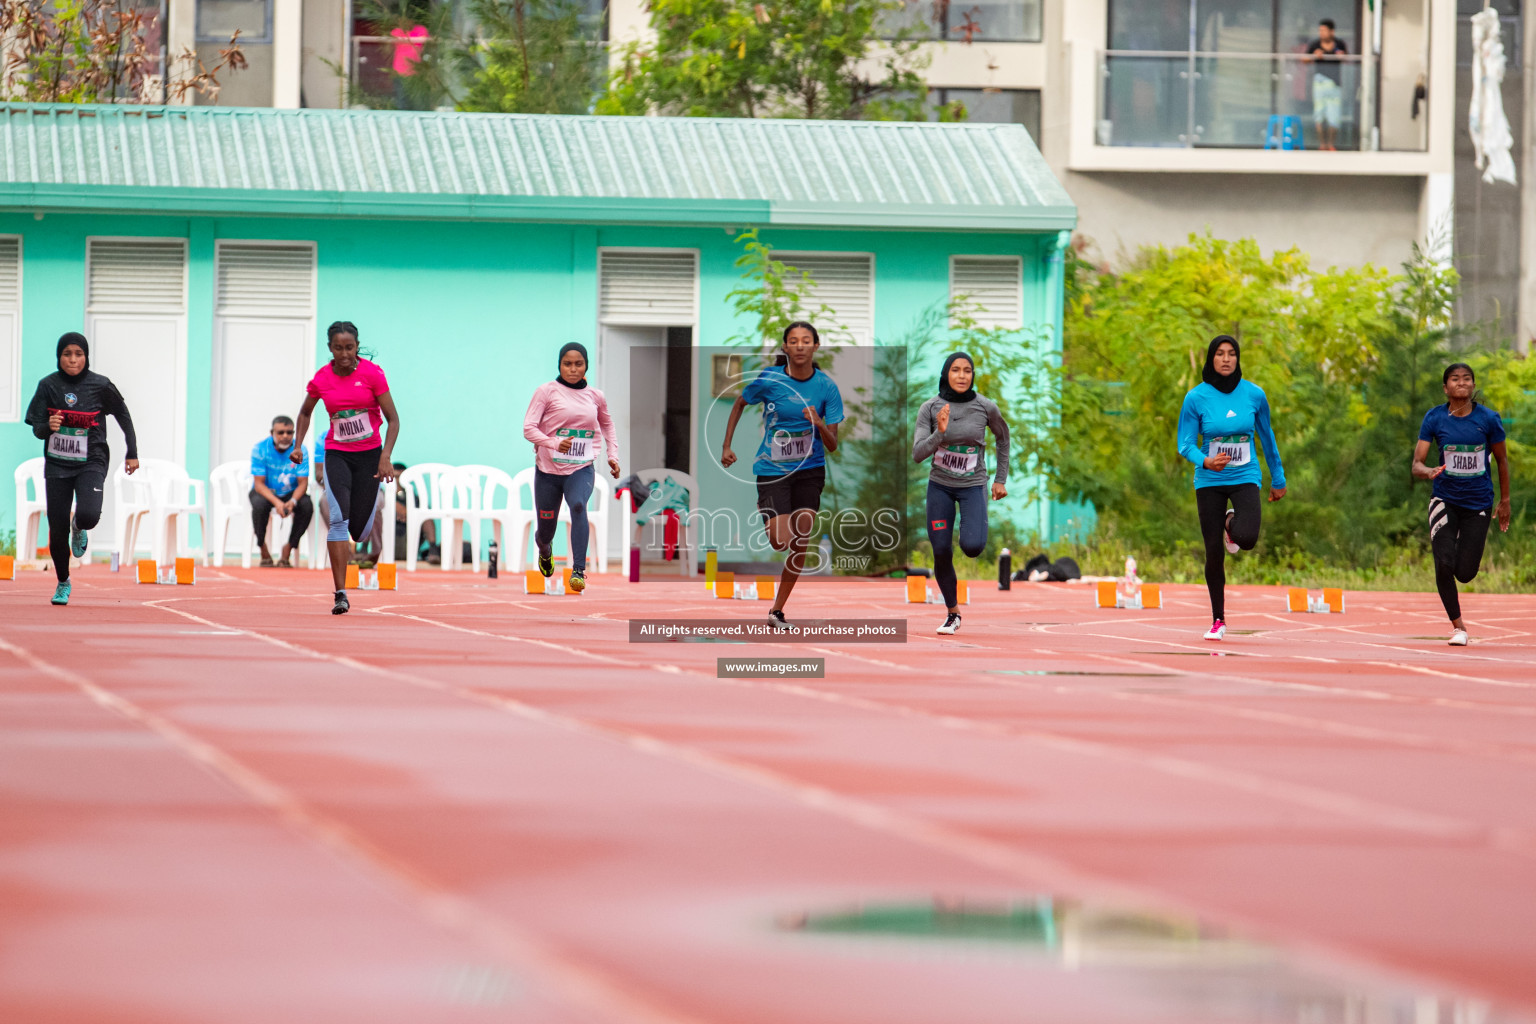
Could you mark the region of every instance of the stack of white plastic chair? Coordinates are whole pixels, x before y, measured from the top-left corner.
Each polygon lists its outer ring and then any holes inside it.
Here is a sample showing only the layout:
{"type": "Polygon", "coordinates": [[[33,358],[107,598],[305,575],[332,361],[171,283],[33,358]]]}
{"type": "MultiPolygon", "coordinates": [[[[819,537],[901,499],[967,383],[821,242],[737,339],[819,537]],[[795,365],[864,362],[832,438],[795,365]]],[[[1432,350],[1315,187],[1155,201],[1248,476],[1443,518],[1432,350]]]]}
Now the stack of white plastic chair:
{"type": "MultiPolygon", "coordinates": [[[[524,572],[527,562],[527,554],[536,519],[533,495],[534,469],[520,471],[512,480],[508,508],[497,517],[510,539],[512,550],[511,569],[524,572]]],[[[587,513],[590,527],[589,552],[595,547],[595,558],[589,559],[588,572],[602,573],[607,571],[609,554],[609,516],[613,501],[612,485],[606,476],[596,475],[594,481],[594,488],[587,505],[587,513]]],[[[570,514],[568,506],[562,501],[556,521],[566,527],[567,552],[571,557],[575,553],[570,547],[570,514]]]]}
{"type": "Polygon", "coordinates": [[[193,553],[188,540],[190,518],[197,517],[205,539],[204,547],[206,556],[208,526],[203,481],[191,479],[183,467],[165,459],[141,459],[138,471],[130,477],[121,466],[113,473],[113,483],[121,558],[125,564],[135,561],[139,538],[147,524],[151,557],[158,564],[169,564],[184,551],[193,553]]]}
{"type": "Polygon", "coordinates": [[[480,465],[469,465],[456,468],[441,479],[444,535],[442,546],[444,568],[462,568],[462,549],[466,525],[469,531],[472,570],[478,573],[480,569],[480,554],[483,523],[490,522],[501,553],[498,557],[507,558],[508,546],[517,530],[516,486],[511,476],[501,469],[480,465]]]}
{"type": "MultiPolygon", "coordinates": [[[[406,569],[414,572],[418,559],[418,552],[423,523],[442,518],[443,497],[440,484],[443,475],[452,471],[453,466],[437,463],[422,463],[408,468],[401,473],[398,483],[405,496],[406,518],[406,569]]],[[[387,521],[385,527],[385,550],[393,561],[394,533],[387,521]]],[[[443,550],[444,568],[449,567],[446,545],[443,550]]],[[[393,515],[387,501],[384,514],[393,515]]],[[[439,534],[441,544],[442,529],[439,534]]]]}
{"type": "MultiPolygon", "coordinates": [[[[684,472],[668,469],[648,469],[637,471],[635,475],[645,484],[653,486],[668,477],[687,490],[689,498],[689,513],[679,513],[678,550],[678,562],[681,575],[690,576],[698,572],[698,540],[691,526],[691,520],[696,516],[701,520],[699,485],[694,477],[684,472]]],[[[625,527],[623,535],[627,543],[637,544],[635,515],[633,505],[626,494],[624,501],[623,516],[625,527]]],[[[658,522],[663,517],[659,515],[651,521],[658,522]]]]}

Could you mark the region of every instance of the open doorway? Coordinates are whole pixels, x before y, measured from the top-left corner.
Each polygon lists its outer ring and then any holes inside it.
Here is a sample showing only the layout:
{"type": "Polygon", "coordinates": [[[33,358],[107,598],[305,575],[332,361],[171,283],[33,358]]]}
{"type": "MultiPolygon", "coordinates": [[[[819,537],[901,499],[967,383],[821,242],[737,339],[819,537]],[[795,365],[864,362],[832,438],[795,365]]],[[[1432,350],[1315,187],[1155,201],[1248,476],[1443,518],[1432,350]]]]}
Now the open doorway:
{"type": "MultiPolygon", "coordinates": [[[[603,325],[595,361],[597,386],[604,391],[619,439],[624,476],[647,469],[665,469],[691,474],[693,467],[695,353],[692,326],[645,326],[603,325]]],[[[664,557],[664,531],[659,521],[643,532],[642,560],[661,562],[664,557]]],[[[629,549],[629,539],[623,536],[623,517],[616,506],[609,522],[610,557],[621,561],[629,549]]]]}

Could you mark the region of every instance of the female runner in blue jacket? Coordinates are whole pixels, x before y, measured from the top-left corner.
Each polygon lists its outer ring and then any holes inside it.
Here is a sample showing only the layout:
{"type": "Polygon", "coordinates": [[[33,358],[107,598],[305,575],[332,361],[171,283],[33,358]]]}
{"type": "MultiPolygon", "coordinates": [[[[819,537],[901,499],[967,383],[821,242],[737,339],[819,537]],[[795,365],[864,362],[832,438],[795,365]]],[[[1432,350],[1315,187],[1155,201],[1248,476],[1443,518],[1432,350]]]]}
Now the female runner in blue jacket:
{"type": "Polygon", "coordinates": [[[1261,442],[1271,478],[1269,501],[1280,501],[1286,490],[1284,472],[1271,424],[1267,397],[1260,387],[1242,378],[1239,343],[1232,336],[1219,335],[1210,342],[1200,384],[1186,394],[1180,416],[1177,439],[1179,454],[1196,466],[1194,485],[1200,526],[1206,554],[1205,575],[1213,612],[1213,624],[1203,638],[1219,642],[1225,635],[1224,609],[1225,553],[1252,549],[1258,540],[1261,518],[1260,486],[1263,478],[1256,456],[1254,440],[1261,442]]]}

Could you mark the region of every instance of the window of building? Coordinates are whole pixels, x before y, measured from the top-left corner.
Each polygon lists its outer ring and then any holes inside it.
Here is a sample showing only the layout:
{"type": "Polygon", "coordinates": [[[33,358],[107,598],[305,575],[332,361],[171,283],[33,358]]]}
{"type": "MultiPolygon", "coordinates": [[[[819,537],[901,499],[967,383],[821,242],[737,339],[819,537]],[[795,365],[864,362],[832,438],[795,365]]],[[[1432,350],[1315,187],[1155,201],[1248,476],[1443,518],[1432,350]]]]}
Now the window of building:
{"type": "MultiPolygon", "coordinates": [[[[1100,119],[1097,132],[1099,145],[1247,148],[1314,148],[1359,149],[1379,147],[1372,134],[1378,127],[1367,103],[1370,91],[1362,77],[1362,0],[1109,0],[1108,39],[1101,69],[1100,119]],[[1320,64],[1308,58],[1309,45],[1320,37],[1320,21],[1330,19],[1343,54],[1320,64]]],[[[1380,77],[1380,61],[1372,71],[1380,77]]]]}
{"type": "Polygon", "coordinates": [[[18,421],[21,414],[20,350],[21,292],[21,238],[14,236],[0,236],[0,421],[18,421]]]}
{"type": "Polygon", "coordinates": [[[883,37],[892,38],[903,29],[916,38],[976,43],[1009,42],[1039,42],[1042,37],[1042,0],[979,0],[957,4],[954,0],[904,0],[903,9],[882,14],[880,31],[883,37]]]}
{"type": "Polygon", "coordinates": [[[869,345],[874,343],[873,318],[874,289],[873,255],[852,253],[776,253],[774,257],[790,267],[807,273],[814,283],[807,291],[805,304],[811,313],[807,318],[816,325],[823,341],[869,345]],[[829,325],[814,312],[823,305],[831,310],[833,323],[829,325]]]}
{"type": "Polygon", "coordinates": [[[930,120],[938,120],[941,109],[952,104],[964,106],[964,121],[980,123],[1014,123],[1023,125],[1038,146],[1040,142],[1041,110],[1041,92],[1036,90],[934,88],[929,92],[930,120]]]}
{"type": "Polygon", "coordinates": [[[983,328],[1016,330],[1022,328],[1022,258],[1015,256],[953,256],[950,268],[950,301],[983,328]]]}
{"type": "Polygon", "coordinates": [[[198,42],[226,43],[237,30],[240,34],[240,42],[244,44],[271,43],[271,0],[196,0],[196,36],[198,42]]]}

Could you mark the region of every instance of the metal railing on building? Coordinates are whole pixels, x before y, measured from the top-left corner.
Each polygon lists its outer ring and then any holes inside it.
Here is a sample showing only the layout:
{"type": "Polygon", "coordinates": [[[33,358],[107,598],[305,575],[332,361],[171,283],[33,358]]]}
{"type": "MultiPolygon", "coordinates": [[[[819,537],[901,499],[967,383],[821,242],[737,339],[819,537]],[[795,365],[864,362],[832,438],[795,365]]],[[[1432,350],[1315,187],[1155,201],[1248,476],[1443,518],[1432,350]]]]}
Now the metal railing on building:
{"type": "MultiPolygon", "coordinates": [[[[1328,140],[1336,150],[1371,151],[1382,149],[1379,121],[1382,63],[1353,54],[1322,60],[1298,53],[1109,50],[1099,52],[1096,142],[1102,146],[1193,148],[1318,149],[1328,140]],[[1320,129],[1326,125],[1333,129],[1327,136],[1320,129]]],[[[1393,148],[1423,152],[1426,143],[1393,148]]]]}

